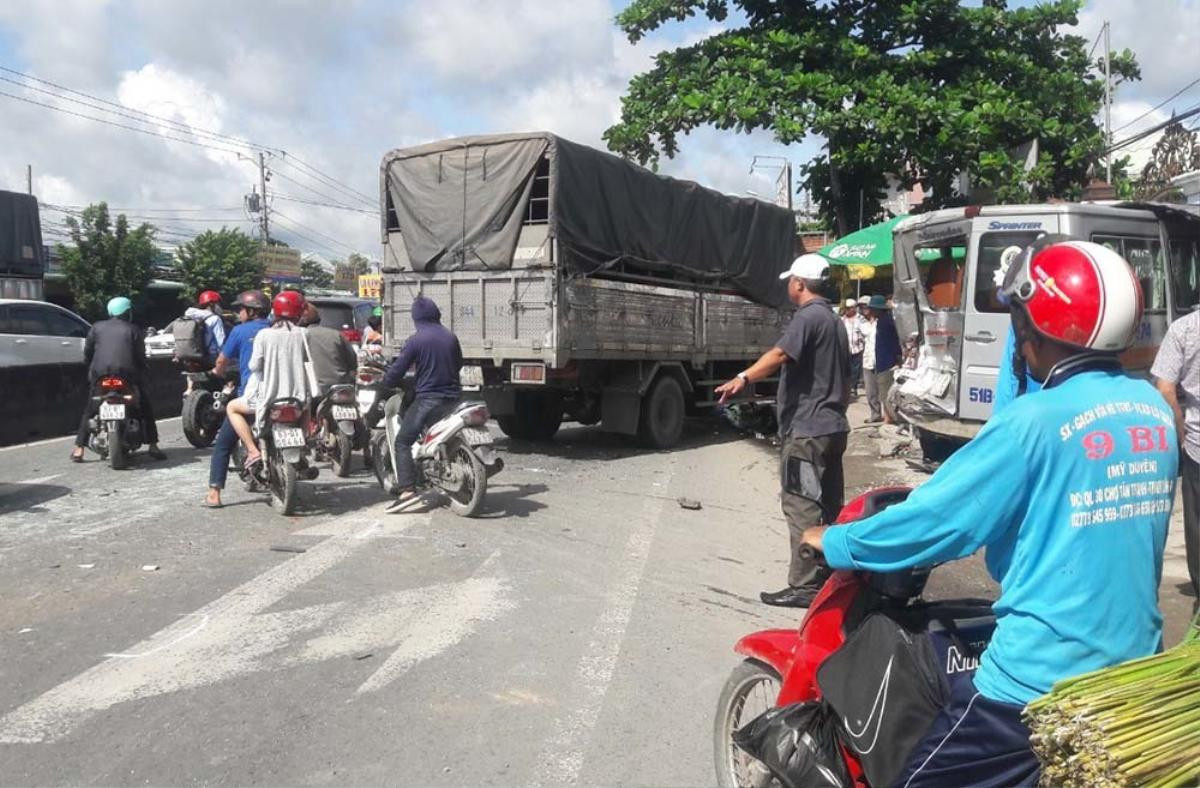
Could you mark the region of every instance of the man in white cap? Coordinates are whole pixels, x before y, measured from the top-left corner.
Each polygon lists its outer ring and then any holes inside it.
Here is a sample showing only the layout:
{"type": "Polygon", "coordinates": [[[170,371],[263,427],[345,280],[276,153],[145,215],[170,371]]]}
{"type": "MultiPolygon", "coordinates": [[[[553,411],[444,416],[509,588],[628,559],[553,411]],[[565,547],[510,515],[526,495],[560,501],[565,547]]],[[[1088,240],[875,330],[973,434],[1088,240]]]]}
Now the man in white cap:
{"type": "Polygon", "coordinates": [[[861,329],[862,321],[858,313],[858,301],[852,298],[846,300],[841,318],[847,333],[850,358],[850,387],[852,396],[857,396],[857,390],[862,371],[863,354],[865,347],[865,338],[861,329]]]}
{"type": "Polygon", "coordinates": [[[776,396],[781,450],[782,509],[790,527],[791,557],[787,586],[779,591],[759,594],[766,604],[790,607],[807,607],[828,576],[828,571],[800,555],[803,531],[812,525],[833,523],[844,501],[843,455],[846,448],[849,426],[846,416],[850,382],[850,357],[846,329],[820,293],[827,283],[828,262],[818,254],[802,254],[780,278],[786,279],[789,299],[798,306],[781,339],[748,368],[715,390],[724,402],[751,384],[781,372],[776,396]]]}

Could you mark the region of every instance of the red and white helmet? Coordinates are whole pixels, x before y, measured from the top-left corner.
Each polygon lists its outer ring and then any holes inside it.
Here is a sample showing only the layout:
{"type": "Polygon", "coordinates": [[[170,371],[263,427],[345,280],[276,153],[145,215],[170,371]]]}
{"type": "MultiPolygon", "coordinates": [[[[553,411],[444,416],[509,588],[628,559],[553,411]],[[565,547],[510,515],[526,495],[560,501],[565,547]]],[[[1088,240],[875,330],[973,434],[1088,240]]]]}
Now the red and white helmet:
{"type": "Polygon", "coordinates": [[[1131,345],[1142,316],[1143,306],[1141,289],[1130,266],[1118,253],[1102,245],[1085,241],[1071,240],[1043,246],[1033,245],[1011,263],[1001,290],[1001,298],[1022,305],[1036,330],[1048,338],[1079,349],[1118,353],[1131,345]]]}
{"type": "Polygon", "coordinates": [[[198,304],[201,308],[215,303],[220,305],[221,297],[218,292],[211,290],[206,290],[198,294],[198,304]]]}
{"type": "Polygon", "coordinates": [[[272,303],[273,311],[277,319],[299,320],[304,310],[305,300],[302,294],[296,291],[285,290],[275,296],[272,303]]]}

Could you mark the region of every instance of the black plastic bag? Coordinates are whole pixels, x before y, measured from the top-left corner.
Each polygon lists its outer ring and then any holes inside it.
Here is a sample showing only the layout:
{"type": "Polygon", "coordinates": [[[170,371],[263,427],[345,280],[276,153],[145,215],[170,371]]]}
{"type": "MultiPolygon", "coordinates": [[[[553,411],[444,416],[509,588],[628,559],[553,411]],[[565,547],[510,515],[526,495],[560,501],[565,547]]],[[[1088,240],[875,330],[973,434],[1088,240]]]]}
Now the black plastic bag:
{"type": "Polygon", "coordinates": [[[842,788],[853,784],[838,744],[834,721],[822,703],[806,702],[771,708],[732,734],[733,742],[744,751],[764,764],[785,788],[842,788]]]}

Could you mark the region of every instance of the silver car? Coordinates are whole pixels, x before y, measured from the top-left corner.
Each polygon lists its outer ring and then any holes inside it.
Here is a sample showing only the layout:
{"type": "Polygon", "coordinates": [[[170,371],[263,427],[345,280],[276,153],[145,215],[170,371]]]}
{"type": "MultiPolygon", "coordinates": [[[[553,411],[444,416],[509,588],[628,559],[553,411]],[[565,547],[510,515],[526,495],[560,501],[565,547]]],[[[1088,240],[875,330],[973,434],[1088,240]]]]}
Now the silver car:
{"type": "Polygon", "coordinates": [[[51,303],[40,301],[0,299],[0,366],[9,367],[49,364],[82,364],[84,360],[84,343],[91,325],[75,313],[51,303]]]}

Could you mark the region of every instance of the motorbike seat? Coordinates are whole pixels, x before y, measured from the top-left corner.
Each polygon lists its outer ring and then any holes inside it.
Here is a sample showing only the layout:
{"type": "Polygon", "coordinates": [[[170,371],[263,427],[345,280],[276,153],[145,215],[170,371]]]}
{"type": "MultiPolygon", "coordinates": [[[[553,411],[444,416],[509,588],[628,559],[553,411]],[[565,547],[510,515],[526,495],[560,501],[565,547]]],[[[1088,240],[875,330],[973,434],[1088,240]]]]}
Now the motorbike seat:
{"type": "Polygon", "coordinates": [[[462,401],[456,405],[452,412],[456,414],[484,406],[486,406],[486,403],[480,400],[471,400],[469,401],[462,401]]]}

